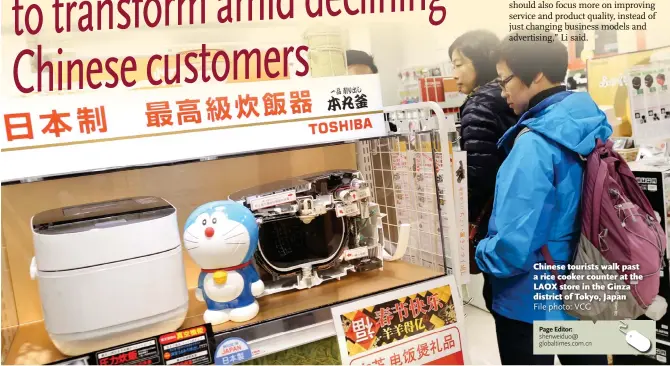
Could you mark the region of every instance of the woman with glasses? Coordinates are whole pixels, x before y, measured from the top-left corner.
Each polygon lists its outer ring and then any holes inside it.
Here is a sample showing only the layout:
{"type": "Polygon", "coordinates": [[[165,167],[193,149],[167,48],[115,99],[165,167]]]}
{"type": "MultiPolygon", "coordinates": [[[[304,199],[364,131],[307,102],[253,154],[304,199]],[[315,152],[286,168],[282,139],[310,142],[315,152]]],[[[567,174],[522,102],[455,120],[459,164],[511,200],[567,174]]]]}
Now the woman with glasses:
{"type": "MultiPolygon", "coordinates": [[[[492,32],[482,30],[476,30],[464,34],[457,38],[448,50],[454,69],[453,73],[460,92],[468,96],[460,110],[461,121],[460,140],[460,148],[467,152],[468,194],[469,221],[471,225],[471,274],[480,273],[474,261],[474,245],[486,235],[489,217],[491,212],[496,174],[505,156],[497,148],[496,144],[506,131],[517,122],[517,118],[501,96],[501,89],[496,80],[495,61],[490,58],[500,41],[492,32]]],[[[484,273],[484,288],[483,293],[487,308],[491,310],[491,291],[488,276],[484,273]]]]}
{"type": "MultiPolygon", "coordinates": [[[[584,167],[581,157],[590,155],[596,145],[596,139],[607,140],[612,132],[605,115],[587,93],[568,92],[563,84],[568,66],[568,54],[566,46],[557,41],[513,41],[512,37],[502,41],[496,56],[498,76],[506,102],[521,119],[500,139],[499,146],[509,153],[499,170],[496,183],[494,209],[490,221],[488,236],[477,245],[475,258],[480,269],[490,276],[493,292],[493,310],[501,362],[505,365],[554,365],[554,354],[534,354],[534,321],[567,321],[576,319],[566,312],[555,281],[541,280],[550,276],[542,250],[564,269],[570,263],[580,237],[581,223],[579,217],[584,167]]],[[[607,365],[607,357],[603,355],[558,355],[562,365],[607,365]]],[[[533,39],[533,32],[514,34],[520,39],[533,39]]],[[[559,268],[558,273],[567,273],[559,268]]]]}

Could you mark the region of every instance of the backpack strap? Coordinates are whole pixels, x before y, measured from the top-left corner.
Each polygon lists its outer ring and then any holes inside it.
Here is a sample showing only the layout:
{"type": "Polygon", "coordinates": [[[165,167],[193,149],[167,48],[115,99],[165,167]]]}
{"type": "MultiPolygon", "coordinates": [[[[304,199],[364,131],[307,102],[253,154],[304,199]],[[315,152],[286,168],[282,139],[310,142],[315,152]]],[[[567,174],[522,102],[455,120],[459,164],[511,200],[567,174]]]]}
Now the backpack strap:
{"type": "Polygon", "coordinates": [[[522,130],[518,133],[514,140],[514,143],[518,142],[517,141],[522,135],[526,133],[531,132],[531,130],[527,127],[524,126],[522,130]]]}

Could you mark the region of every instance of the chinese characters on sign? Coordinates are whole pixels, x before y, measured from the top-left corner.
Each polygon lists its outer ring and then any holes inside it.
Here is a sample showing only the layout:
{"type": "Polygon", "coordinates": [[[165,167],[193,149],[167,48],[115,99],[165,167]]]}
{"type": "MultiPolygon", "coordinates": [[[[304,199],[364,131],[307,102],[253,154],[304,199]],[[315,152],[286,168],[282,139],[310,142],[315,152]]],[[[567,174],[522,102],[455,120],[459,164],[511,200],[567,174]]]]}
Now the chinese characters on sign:
{"type": "Polygon", "coordinates": [[[331,96],[328,102],[328,110],[333,112],[338,111],[354,111],[360,109],[364,109],[368,108],[368,97],[360,87],[347,87],[341,88],[339,87],[331,91],[331,96]]]}
{"type": "Polygon", "coordinates": [[[241,363],[250,359],[251,359],[252,355],[251,349],[247,343],[241,338],[228,338],[221,342],[217,347],[215,355],[215,365],[231,365],[241,363]]]}
{"type": "Polygon", "coordinates": [[[100,172],[104,170],[189,161],[215,156],[220,157],[299,147],[304,147],[378,137],[387,134],[378,75],[361,75],[354,78],[345,76],[333,78],[283,80],[267,82],[201,85],[181,88],[163,88],[117,92],[84,93],[73,95],[36,95],[24,97],[6,97],[0,103],[4,107],[0,117],[0,151],[6,159],[5,169],[0,170],[0,181],[9,182],[82,173],[100,172]],[[344,85],[350,86],[341,91],[345,110],[328,110],[332,90],[344,85]]]}
{"type": "Polygon", "coordinates": [[[387,302],[374,306],[372,310],[364,309],[341,315],[341,321],[347,341],[352,347],[348,347],[350,357],[360,353],[449,325],[457,321],[450,287],[445,287],[434,289],[423,294],[418,294],[408,297],[387,302]]]}
{"type": "Polygon", "coordinates": [[[430,357],[441,354],[457,347],[453,334],[448,334],[441,337],[436,337],[432,339],[420,342],[417,346],[412,345],[404,347],[400,347],[401,350],[392,352],[390,356],[380,355],[371,359],[370,365],[414,365],[418,364],[423,360],[430,357]]]}
{"type": "MultiPolygon", "coordinates": [[[[109,357],[101,359],[99,362],[100,365],[121,365],[125,364],[129,362],[134,362],[138,360],[138,355],[137,350],[133,350],[126,353],[122,353],[118,355],[113,355],[109,357]]],[[[139,361],[138,365],[147,364],[151,364],[151,360],[142,360],[144,361],[139,361]]]]}
{"type": "Polygon", "coordinates": [[[166,342],[172,338],[172,340],[181,340],[202,335],[206,333],[206,329],[203,326],[195,328],[181,331],[178,331],[168,336],[161,337],[161,342],[162,344],[166,342]]]}
{"type": "MultiPolygon", "coordinates": [[[[158,128],[191,124],[200,125],[204,122],[220,122],[228,120],[246,120],[262,117],[284,116],[290,114],[297,116],[312,113],[312,99],[309,89],[288,92],[265,93],[261,98],[248,94],[238,95],[233,102],[227,97],[211,97],[206,100],[196,99],[188,99],[178,100],[173,103],[169,101],[155,101],[147,102],[145,111],[146,127],[158,128]]],[[[58,138],[77,133],[82,135],[105,134],[108,130],[105,106],[81,107],[74,111],[53,109],[48,114],[14,113],[3,115],[7,142],[22,140],[33,140],[40,134],[54,136],[58,138]]]]}
{"type": "Polygon", "coordinates": [[[104,105],[92,108],[84,107],[78,108],[74,116],[68,111],[60,111],[53,109],[50,113],[46,114],[34,115],[30,113],[17,113],[4,115],[4,122],[7,141],[10,142],[18,140],[33,140],[39,132],[43,135],[52,135],[58,138],[70,133],[77,133],[88,135],[96,133],[103,134],[107,132],[107,123],[104,105]],[[73,126],[79,127],[73,132],[73,126]]]}
{"type": "Polygon", "coordinates": [[[160,363],[161,359],[157,343],[155,339],[151,339],[120,347],[96,353],[97,364],[102,365],[115,365],[136,364],[142,364],[147,365],[160,363]]]}
{"type": "Polygon", "coordinates": [[[209,364],[211,361],[211,355],[209,351],[209,337],[206,326],[200,326],[193,328],[179,331],[161,336],[159,340],[162,350],[162,355],[166,365],[175,364],[209,364]]]}
{"type": "Polygon", "coordinates": [[[199,124],[205,122],[220,122],[228,120],[236,120],[240,121],[258,118],[288,115],[287,101],[292,115],[310,114],[312,110],[312,100],[309,90],[291,91],[287,96],[285,92],[266,93],[260,98],[249,94],[239,95],[232,101],[227,97],[210,97],[206,100],[194,99],[189,99],[177,101],[173,104],[168,101],[150,102],[146,103],[146,126],[150,127],[181,126],[188,123],[199,124]]]}
{"type": "Polygon", "coordinates": [[[213,337],[211,325],[207,324],[192,328],[169,333],[128,344],[92,353],[86,357],[90,360],[95,360],[93,364],[106,365],[127,365],[186,364],[195,365],[202,364],[207,365],[212,363],[213,358],[210,349],[210,341],[213,337]]]}
{"type": "Polygon", "coordinates": [[[372,296],[334,307],[331,310],[337,336],[342,364],[347,365],[427,365],[431,364],[450,365],[464,365],[467,361],[467,355],[463,351],[463,340],[460,329],[464,326],[463,305],[458,291],[451,291],[457,287],[455,276],[443,276],[438,278],[372,296]]]}
{"type": "Polygon", "coordinates": [[[363,365],[419,365],[423,364],[452,365],[462,365],[464,362],[460,334],[457,327],[444,327],[437,331],[423,335],[409,341],[400,342],[382,350],[365,355],[358,356],[350,362],[350,364],[363,365]]]}
{"type": "Polygon", "coordinates": [[[464,283],[469,282],[469,251],[474,249],[469,247],[469,231],[467,199],[467,175],[466,152],[454,152],[453,159],[453,166],[455,190],[457,223],[458,223],[458,243],[459,263],[458,268],[464,283]]]}

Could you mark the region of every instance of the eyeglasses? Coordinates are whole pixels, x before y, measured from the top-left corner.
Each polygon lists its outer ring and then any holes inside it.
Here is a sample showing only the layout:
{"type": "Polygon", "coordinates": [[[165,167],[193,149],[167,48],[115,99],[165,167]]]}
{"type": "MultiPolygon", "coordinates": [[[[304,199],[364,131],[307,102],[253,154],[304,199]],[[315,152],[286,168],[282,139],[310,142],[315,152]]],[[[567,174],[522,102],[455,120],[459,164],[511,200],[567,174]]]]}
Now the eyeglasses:
{"type": "Polygon", "coordinates": [[[516,76],[513,74],[502,80],[498,79],[497,81],[499,85],[502,89],[505,89],[507,84],[516,76]]]}

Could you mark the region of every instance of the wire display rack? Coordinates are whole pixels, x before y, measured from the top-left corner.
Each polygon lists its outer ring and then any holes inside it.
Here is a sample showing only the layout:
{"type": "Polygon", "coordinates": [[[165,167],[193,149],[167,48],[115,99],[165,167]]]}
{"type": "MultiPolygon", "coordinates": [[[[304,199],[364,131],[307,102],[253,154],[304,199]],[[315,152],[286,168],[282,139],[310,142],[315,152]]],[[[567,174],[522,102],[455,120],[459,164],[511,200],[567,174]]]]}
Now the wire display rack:
{"type": "Polygon", "coordinates": [[[367,181],[372,182],[374,199],[380,206],[380,211],[386,215],[383,219],[384,246],[387,252],[393,253],[397,251],[401,225],[409,224],[410,232],[408,245],[402,259],[407,262],[456,276],[460,280],[458,256],[454,255],[458,250],[458,228],[456,224],[456,214],[454,198],[454,186],[451,162],[452,145],[456,138],[455,115],[445,115],[440,106],[432,102],[394,106],[385,110],[388,122],[396,126],[397,131],[385,137],[357,142],[359,167],[367,181]]]}

